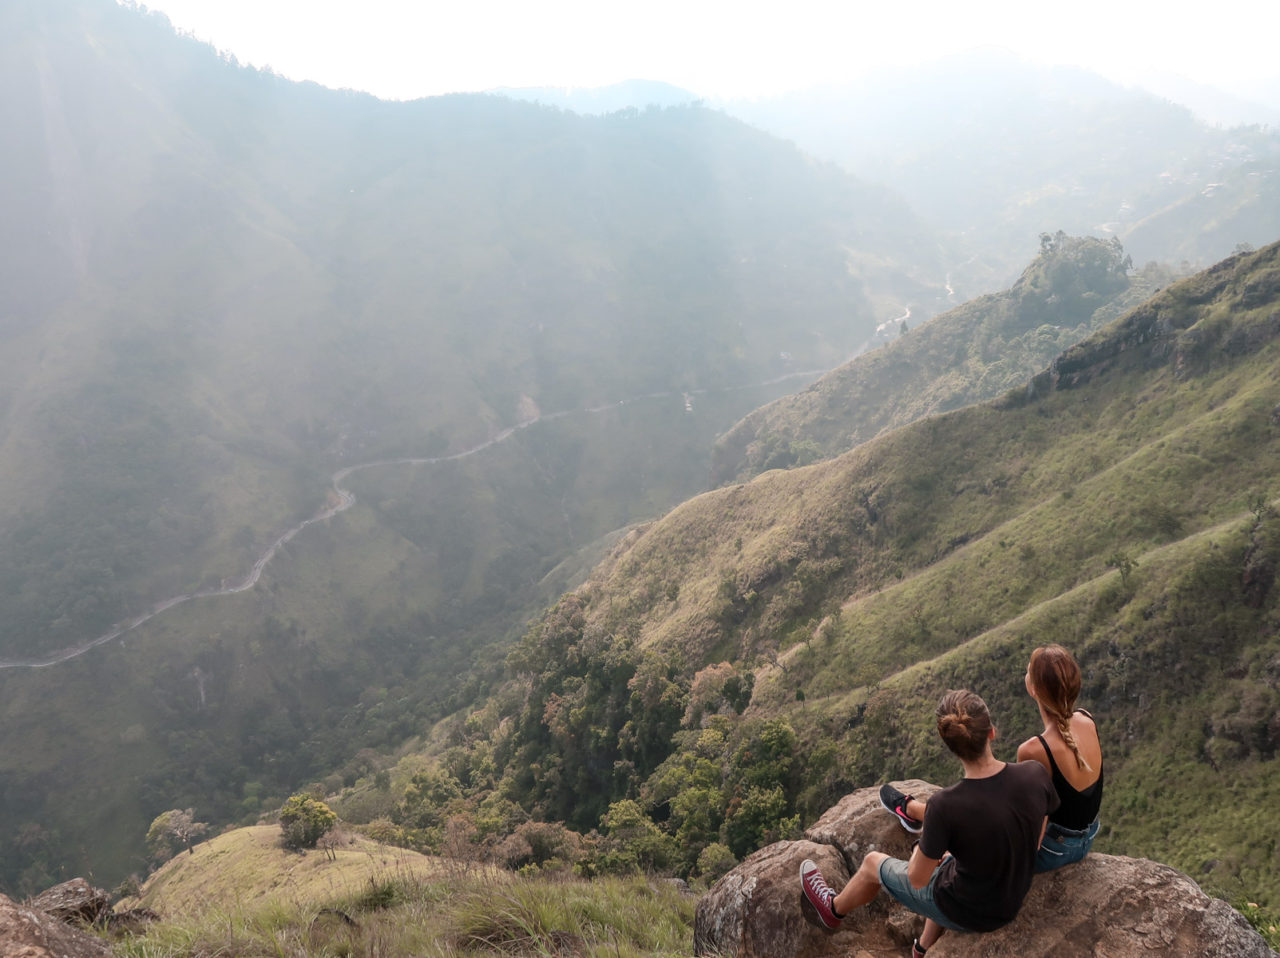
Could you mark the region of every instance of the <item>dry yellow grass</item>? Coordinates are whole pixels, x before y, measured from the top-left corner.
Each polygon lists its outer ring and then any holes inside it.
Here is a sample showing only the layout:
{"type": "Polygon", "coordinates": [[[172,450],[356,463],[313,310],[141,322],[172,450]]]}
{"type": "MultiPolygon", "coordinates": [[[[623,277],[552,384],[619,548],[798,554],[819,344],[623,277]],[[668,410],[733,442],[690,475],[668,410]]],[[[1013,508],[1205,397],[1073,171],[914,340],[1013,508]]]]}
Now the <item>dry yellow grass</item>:
{"type": "Polygon", "coordinates": [[[312,850],[302,853],[286,850],[280,844],[280,827],[263,825],[232,830],[196,846],[193,853],[183,852],[165,864],[146,881],[139,897],[122,901],[118,908],[149,907],[166,919],[195,918],[209,910],[332,901],[368,888],[371,883],[392,874],[403,877],[436,878],[451,867],[449,861],[382,844],[361,836],[345,833],[330,858],[326,851],[312,850]]]}

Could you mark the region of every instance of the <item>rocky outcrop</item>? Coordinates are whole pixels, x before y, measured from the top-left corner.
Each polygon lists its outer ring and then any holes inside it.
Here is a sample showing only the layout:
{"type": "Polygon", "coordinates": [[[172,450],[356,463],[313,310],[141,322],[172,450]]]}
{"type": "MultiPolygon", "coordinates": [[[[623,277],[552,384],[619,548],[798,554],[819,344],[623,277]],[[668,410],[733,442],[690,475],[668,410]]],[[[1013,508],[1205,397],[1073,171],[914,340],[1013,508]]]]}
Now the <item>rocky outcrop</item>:
{"type": "MultiPolygon", "coordinates": [[[[1046,956],[1057,958],[1149,958],[1154,955],[1213,955],[1217,958],[1276,958],[1276,954],[1239,913],[1224,902],[1207,897],[1191,879],[1176,870],[1151,861],[1093,853],[1082,862],[1037,877],[1017,919],[1003,929],[984,935],[947,933],[930,951],[931,958],[1046,956]]],[[[803,840],[777,843],[754,853],[715,884],[699,902],[695,922],[695,954],[749,958],[844,956],[871,958],[904,955],[924,922],[883,893],[869,906],[849,916],[837,932],[825,930],[801,894],[798,869],[804,858],[814,859],[834,888],[842,887],[867,851],[879,850],[903,859],[909,855],[912,838],[880,807],[875,789],[862,789],[847,796],[806,831],[803,840]]],[[[933,793],[935,786],[917,781],[895,783],[906,792],[921,796],[933,793]]]]}
{"type": "Polygon", "coordinates": [[[110,958],[111,950],[104,941],[34,908],[20,905],[0,894],[0,958],[110,958]]]}
{"type": "Polygon", "coordinates": [[[55,886],[39,894],[28,903],[31,908],[64,922],[73,923],[92,924],[101,920],[110,912],[110,897],[106,891],[92,886],[84,878],[76,878],[55,886]]]}

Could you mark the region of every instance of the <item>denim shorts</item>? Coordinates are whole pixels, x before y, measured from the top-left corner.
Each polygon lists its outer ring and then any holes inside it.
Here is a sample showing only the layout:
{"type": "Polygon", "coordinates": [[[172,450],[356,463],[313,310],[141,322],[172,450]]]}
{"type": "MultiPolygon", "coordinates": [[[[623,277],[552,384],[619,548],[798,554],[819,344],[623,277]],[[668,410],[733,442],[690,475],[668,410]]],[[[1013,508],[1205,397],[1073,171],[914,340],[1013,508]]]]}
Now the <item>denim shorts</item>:
{"type": "Polygon", "coordinates": [[[1068,830],[1050,823],[1038,851],[1035,866],[1036,873],[1047,872],[1081,860],[1087,855],[1099,828],[1100,822],[1096,820],[1083,831],[1068,830]]]}
{"type": "Polygon", "coordinates": [[[934,898],[934,885],[939,874],[936,868],[928,883],[923,888],[914,888],[908,878],[908,862],[894,858],[888,858],[880,864],[879,875],[882,886],[900,903],[913,912],[933,920],[947,929],[963,932],[967,930],[945,915],[936,904],[934,898]]]}

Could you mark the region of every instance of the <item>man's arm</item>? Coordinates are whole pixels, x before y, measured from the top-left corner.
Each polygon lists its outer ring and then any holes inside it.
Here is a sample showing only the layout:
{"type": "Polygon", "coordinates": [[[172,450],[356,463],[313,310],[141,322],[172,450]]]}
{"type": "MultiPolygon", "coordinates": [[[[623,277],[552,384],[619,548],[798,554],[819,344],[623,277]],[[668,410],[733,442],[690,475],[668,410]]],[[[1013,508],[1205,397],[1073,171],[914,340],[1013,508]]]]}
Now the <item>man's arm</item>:
{"type": "Polygon", "coordinates": [[[932,859],[925,855],[917,844],[913,849],[908,865],[908,879],[913,888],[919,889],[928,884],[934,871],[942,859],[932,859]]]}

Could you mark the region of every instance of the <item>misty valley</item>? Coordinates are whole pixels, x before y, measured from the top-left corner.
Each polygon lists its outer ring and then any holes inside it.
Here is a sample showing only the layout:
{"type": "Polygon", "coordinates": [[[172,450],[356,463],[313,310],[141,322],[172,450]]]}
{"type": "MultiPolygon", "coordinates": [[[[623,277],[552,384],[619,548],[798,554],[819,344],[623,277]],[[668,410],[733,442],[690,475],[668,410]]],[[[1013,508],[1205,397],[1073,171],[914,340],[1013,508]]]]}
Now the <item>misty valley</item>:
{"type": "MultiPolygon", "coordinates": [[[[510,90],[390,102],[242,65],[142,7],[108,0],[45,0],[0,7],[0,395],[0,889],[16,901],[78,876],[139,908],[267,898],[287,870],[315,912],[288,954],[445,954],[406,940],[379,952],[351,928],[410,901],[470,902],[491,874],[529,879],[516,910],[628,900],[625,931],[501,933],[453,911],[436,939],[517,954],[689,953],[697,896],[762,848],[801,837],[846,795],[890,781],[952,782],[957,772],[931,725],[943,690],[973,688],[997,716],[1003,759],[1040,725],[1023,680],[1031,650],[1055,642],[1072,650],[1108,759],[1097,851],[1168,864],[1278,946],[1280,853],[1270,805],[1280,774],[1280,130],[1208,123],[1178,104],[1080,72],[1034,66],[1000,55],[887,73],[864,87],[708,102],[642,82],[607,91],[510,90]],[[342,895],[305,884],[326,860],[346,870],[342,895]],[[359,870],[381,856],[397,875],[359,870]]],[[[258,954],[248,933],[145,954],[258,954]]]]}

